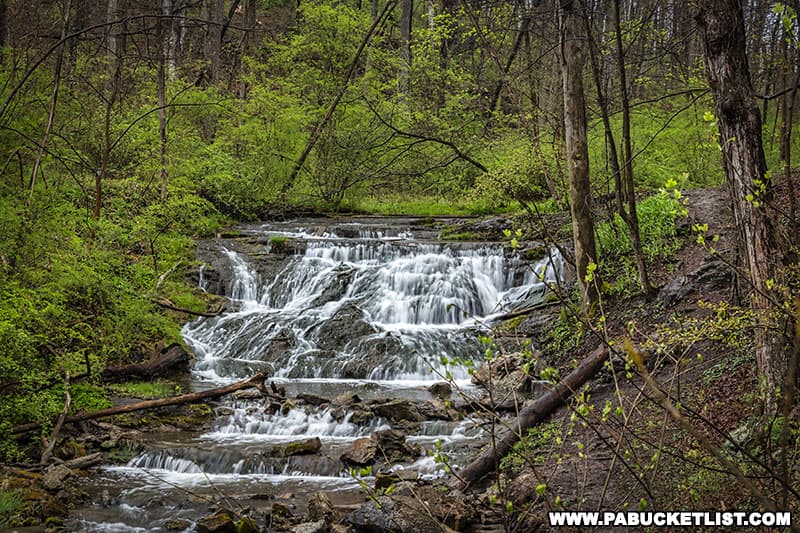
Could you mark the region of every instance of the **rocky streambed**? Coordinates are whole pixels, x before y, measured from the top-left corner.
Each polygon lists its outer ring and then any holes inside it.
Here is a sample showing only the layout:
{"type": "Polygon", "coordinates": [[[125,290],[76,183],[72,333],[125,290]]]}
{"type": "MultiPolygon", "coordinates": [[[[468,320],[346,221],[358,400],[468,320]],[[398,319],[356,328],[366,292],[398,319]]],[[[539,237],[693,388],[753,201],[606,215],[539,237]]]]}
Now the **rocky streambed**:
{"type": "MultiPolygon", "coordinates": [[[[227,297],[226,310],[218,316],[197,319],[184,327],[184,339],[195,355],[188,389],[201,390],[227,384],[266,371],[274,391],[267,399],[256,391],[243,391],[212,403],[202,426],[164,425],[164,432],[122,435],[111,449],[126,445],[131,455],[117,466],[105,466],[79,485],[90,497],[70,514],[67,529],[90,531],[252,531],[260,529],[306,531],[440,530],[439,522],[462,531],[474,517],[462,500],[441,494],[430,483],[469,458],[487,438],[474,414],[487,400],[471,369],[479,367],[487,347],[480,339],[496,316],[542,301],[548,283],[565,277],[559,254],[540,246],[521,253],[494,243],[441,241],[435,231],[404,218],[372,220],[304,220],[242,227],[217,239],[199,243],[198,255],[205,263],[196,276],[202,289],[227,297]]],[[[493,380],[515,394],[532,392],[530,376],[518,373],[519,363],[509,359],[507,372],[493,380]]]]}

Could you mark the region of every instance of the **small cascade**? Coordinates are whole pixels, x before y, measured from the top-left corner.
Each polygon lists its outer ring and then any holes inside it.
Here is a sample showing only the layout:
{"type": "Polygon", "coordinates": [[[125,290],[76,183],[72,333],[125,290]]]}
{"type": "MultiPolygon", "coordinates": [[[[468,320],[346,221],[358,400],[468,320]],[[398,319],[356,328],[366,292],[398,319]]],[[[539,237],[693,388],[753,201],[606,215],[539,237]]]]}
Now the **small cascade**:
{"type": "MultiPolygon", "coordinates": [[[[156,531],[173,515],[195,520],[207,509],[202,505],[185,505],[187,490],[200,502],[202,497],[257,495],[284,493],[311,495],[320,489],[342,495],[356,493],[361,484],[338,458],[355,440],[394,428],[391,422],[363,407],[370,402],[432,400],[427,387],[446,378],[465,390],[471,387],[468,369],[447,364],[453,357],[478,362],[484,352],[478,339],[494,315],[538,303],[547,296],[548,286],[564,278],[564,263],[555,248],[543,260],[531,265],[496,245],[453,243],[417,238],[405,223],[383,223],[379,228],[344,222],[335,227],[270,225],[256,229],[267,254],[272,237],[292,238],[301,252],[286,258],[276,275],[261,275],[252,259],[229,248],[221,248],[233,275],[226,293],[236,303],[228,313],[191,322],[183,328],[184,339],[197,355],[193,373],[196,387],[211,387],[244,379],[263,369],[294,398],[302,394],[320,397],[319,402],[277,408],[262,399],[224,399],[215,408],[215,420],[203,434],[187,436],[179,442],[153,443],[124,466],[105,469],[99,488],[115,493],[117,504],[136,507],[145,518],[105,519],[100,507],[86,510],[74,525],[90,531],[134,531],[157,524],[156,531]],[[312,440],[317,452],[297,456],[286,452],[288,445],[312,440]],[[347,395],[358,399],[339,405],[329,399],[347,395]]],[[[470,420],[424,420],[408,433],[406,442],[421,454],[391,469],[408,469],[425,478],[442,475],[442,467],[426,452],[438,448],[454,453],[454,464],[458,464],[458,450],[479,444],[482,431],[470,420]]],[[[201,289],[206,277],[200,269],[201,289]]]]}

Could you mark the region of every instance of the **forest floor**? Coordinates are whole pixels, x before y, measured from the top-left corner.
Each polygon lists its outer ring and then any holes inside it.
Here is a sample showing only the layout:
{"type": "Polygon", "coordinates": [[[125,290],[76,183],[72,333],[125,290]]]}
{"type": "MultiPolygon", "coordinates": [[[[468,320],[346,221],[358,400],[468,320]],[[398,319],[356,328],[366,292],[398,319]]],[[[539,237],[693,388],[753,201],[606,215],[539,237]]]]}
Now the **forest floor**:
{"type": "MultiPolygon", "coordinates": [[[[579,340],[561,307],[540,311],[508,329],[499,342],[510,350],[524,338],[538,339],[540,364],[560,369],[562,376],[603,342],[620,347],[627,338],[643,354],[649,372],[689,422],[742,468],[765,494],[778,494],[779,421],[776,417],[756,431],[762,410],[747,311],[734,307],[735,232],[726,189],[718,188],[684,192],[689,217],[680,224],[682,247],[667,259],[650,266],[653,285],[661,289],[652,301],[638,295],[605,299],[592,324],[585,324],[579,340]],[[699,243],[691,227],[708,224],[704,244],[699,243]]],[[[495,503],[494,519],[507,530],[520,531],[548,528],[546,511],[705,510],[759,510],[752,496],[712,456],[709,448],[699,444],[653,400],[653,394],[621,358],[612,356],[613,370],[607,365],[570,404],[534,430],[501,465],[501,475],[478,488],[495,503]]],[[[790,484],[798,485],[797,449],[787,452],[790,484]]]]}

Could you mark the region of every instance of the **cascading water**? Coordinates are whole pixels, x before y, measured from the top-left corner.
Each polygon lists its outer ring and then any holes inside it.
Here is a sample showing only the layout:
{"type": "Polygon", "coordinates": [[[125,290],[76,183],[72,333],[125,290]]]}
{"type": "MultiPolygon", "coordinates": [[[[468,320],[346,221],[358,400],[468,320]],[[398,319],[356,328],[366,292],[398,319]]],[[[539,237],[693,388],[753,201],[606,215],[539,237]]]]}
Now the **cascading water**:
{"type": "MultiPolygon", "coordinates": [[[[414,240],[409,228],[401,224],[376,230],[351,224],[340,238],[335,232],[315,232],[303,226],[293,232],[266,226],[258,231],[265,238],[280,236],[305,245],[304,252],[290,257],[277,275],[263,279],[252,262],[240,253],[224,248],[220,251],[229,259],[233,278],[227,292],[235,308],[217,317],[200,319],[184,326],[184,339],[197,355],[193,374],[198,387],[216,386],[248,377],[266,369],[276,382],[285,387],[290,398],[302,392],[328,397],[355,392],[364,400],[403,398],[419,400],[431,398],[425,387],[448,377],[460,387],[470,388],[467,369],[445,364],[453,356],[477,360],[482,352],[477,334],[492,314],[532,304],[544,297],[547,284],[563,277],[561,257],[554,251],[535,266],[506,255],[502,247],[414,240]]],[[[392,426],[380,416],[367,420],[323,406],[303,405],[277,411],[257,400],[233,399],[220,402],[211,431],[176,442],[162,442],[130,461],[126,467],[106,468],[102,482],[117,489],[116,504],[139,508],[138,518],[109,523],[84,509],[78,527],[97,531],[160,530],[168,517],[182,516],[191,522],[203,512],[204,505],[185,503],[186,491],[201,495],[220,491],[233,496],[271,492],[312,493],[317,490],[352,491],[359,486],[337,458],[355,439],[392,426]],[[323,451],[312,458],[270,457],[269,444],[319,437],[323,451]]],[[[408,440],[423,446],[469,440],[477,433],[468,422],[425,421],[408,440]]],[[[414,469],[422,475],[435,475],[437,465],[423,455],[415,463],[393,467],[414,469]]]]}

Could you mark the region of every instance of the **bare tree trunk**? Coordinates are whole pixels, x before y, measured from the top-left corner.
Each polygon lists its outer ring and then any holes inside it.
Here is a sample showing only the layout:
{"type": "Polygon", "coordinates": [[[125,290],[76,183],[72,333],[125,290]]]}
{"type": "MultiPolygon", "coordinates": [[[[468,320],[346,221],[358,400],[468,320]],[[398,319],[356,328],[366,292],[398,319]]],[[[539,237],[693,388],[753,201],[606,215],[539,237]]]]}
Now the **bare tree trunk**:
{"type": "Polygon", "coordinates": [[[402,94],[408,92],[409,74],[412,59],[410,43],[412,27],[413,0],[401,0],[401,7],[400,30],[400,90],[402,94]]]}
{"type": "Polygon", "coordinates": [[[207,67],[206,72],[206,81],[209,85],[215,83],[219,79],[221,64],[221,49],[222,27],[224,15],[224,4],[223,0],[203,0],[202,12],[201,17],[205,19],[206,23],[206,30],[203,51],[207,67]]]}
{"type": "Polygon", "coordinates": [[[491,446],[477,458],[461,470],[454,474],[449,483],[452,487],[463,489],[482,478],[496,468],[502,458],[512,450],[514,445],[528,429],[542,422],[554,411],[566,402],[569,397],[600,370],[609,356],[608,350],[604,346],[597,349],[587,357],[554,388],[545,393],[531,404],[520,411],[518,418],[509,428],[499,441],[493,442],[491,446]]]}
{"type": "MultiPolygon", "coordinates": [[[[167,398],[152,400],[147,400],[135,403],[113,407],[96,411],[79,413],[65,418],[64,423],[73,423],[144,410],[168,406],[199,402],[208,399],[217,398],[241,390],[249,388],[256,388],[266,396],[270,395],[265,383],[267,373],[261,372],[250,378],[221,387],[167,398]]],[[[43,424],[36,422],[13,426],[12,434],[17,435],[35,431],[41,428],[43,424]]]]}
{"type": "MultiPolygon", "coordinates": [[[[112,83],[113,76],[116,71],[116,65],[118,57],[118,36],[119,28],[115,23],[108,27],[107,44],[107,62],[108,84],[112,83]]],[[[110,24],[117,19],[118,13],[118,0],[107,0],[107,11],[106,22],[110,24]]]]}
{"type": "MultiPolygon", "coordinates": [[[[166,108],[166,91],[167,65],[171,48],[172,25],[170,19],[163,18],[159,20],[159,37],[161,41],[161,53],[159,58],[157,74],[157,90],[159,129],[160,151],[159,155],[160,165],[160,197],[163,202],[167,196],[168,175],[167,166],[167,131],[166,108]]],[[[172,9],[171,0],[162,0],[162,15],[169,16],[172,9]]]]}
{"type": "Polygon", "coordinates": [[[8,44],[7,40],[7,0],[0,0],[0,49],[8,44]]]}
{"type": "Polygon", "coordinates": [[[762,142],[762,122],[754,96],[745,48],[745,33],[742,6],[740,0],[696,0],[696,18],[704,39],[706,72],[714,99],[724,166],[732,199],[735,220],[739,234],[739,247],[742,251],[748,271],[747,276],[752,288],[751,305],[756,314],[755,344],[757,366],[763,378],[768,399],[767,409],[771,409],[776,389],[782,386],[788,363],[781,336],[770,330],[773,323],[769,315],[774,310],[769,294],[769,283],[775,271],[772,258],[778,255],[770,221],[761,205],[771,201],[770,183],[765,178],[766,166],[762,142]]]}
{"type": "Polygon", "coordinates": [[[633,157],[631,143],[630,106],[628,96],[624,51],[623,51],[619,0],[613,0],[614,8],[614,23],[618,70],[622,110],[623,156],[622,181],[623,187],[616,190],[618,212],[628,227],[636,262],[640,286],[644,294],[648,297],[652,296],[654,289],[650,284],[642,244],[636,204],[633,169],[633,157]],[[627,201],[627,212],[623,206],[623,196],[627,201]]]}
{"type": "MultiPolygon", "coordinates": [[[[54,120],[57,103],[61,77],[62,68],[64,61],[65,53],[65,49],[63,46],[59,48],[54,73],[53,89],[46,124],[37,151],[29,184],[30,194],[33,195],[35,188],[38,173],[43,155],[54,120]]],[[[60,40],[64,40],[68,31],[70,22],[70,18],[71,0],[65,0],[63,8],[63,21],[60,40]]]]}
{"type": "Polygon", "coordinates": [[[564,107],[564,124],[570,192],[570,203],[577,275],[583,310],[588,313],[599,298],[596,283],[588,279],[589,265],[597,262],[591,206],[592,202],[589,178],[587,127],[583,81],[583,69],[585,60],[583,46],[585,38],[583,31],[583,23],[575,9],[572,0],[560,0],[560,36],[564,107]]]}

